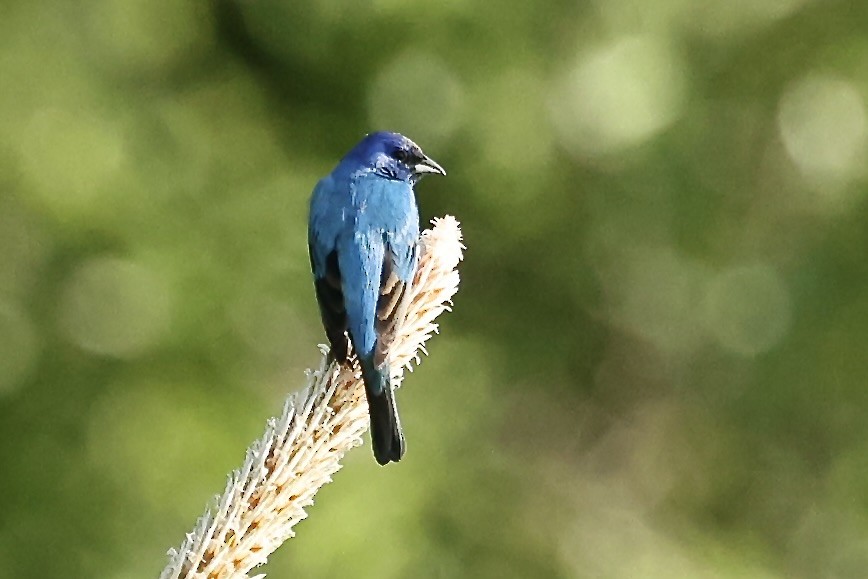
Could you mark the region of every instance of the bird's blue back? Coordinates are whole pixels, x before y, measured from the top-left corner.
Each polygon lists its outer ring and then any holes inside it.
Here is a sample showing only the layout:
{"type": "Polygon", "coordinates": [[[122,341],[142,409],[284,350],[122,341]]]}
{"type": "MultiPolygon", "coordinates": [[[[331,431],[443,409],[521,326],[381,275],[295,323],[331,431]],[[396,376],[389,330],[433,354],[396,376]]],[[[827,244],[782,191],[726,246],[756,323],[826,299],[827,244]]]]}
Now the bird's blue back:
{"type": "Polygon", "coordinates": [[[342,282],[348,329],[360,356],[371,356],[376,346],[376,312],[385,262],[403,283],[411,280],[417,264],[416,246],[419,235],[419,218],[412,183],[409,179],[388,178],[351,151],[330,174],[320,181],[315,189],[311,203],[310,226],[310,242],[314,274],[318,277],[326,276],[328,254],[336,251],[342,282]]]}
{"type": "Polygon", "coordinates": [[[348,153],[331,173],[317,184],[311,200],[309,231],[310,258],[315,277],[314,284],[323,324],[331,346],[330,356],[340,364],[348,363],[350,341],[356,352],[367,399],[374,456],[380,465],[399,461],[405,452],[405,444],[390,377],[388,354],[416,268],[419,219],[413,187],[427,173],[446,175],[445,171],[413,142],[398,133],[379,132],[368,135],[348,153]]]}

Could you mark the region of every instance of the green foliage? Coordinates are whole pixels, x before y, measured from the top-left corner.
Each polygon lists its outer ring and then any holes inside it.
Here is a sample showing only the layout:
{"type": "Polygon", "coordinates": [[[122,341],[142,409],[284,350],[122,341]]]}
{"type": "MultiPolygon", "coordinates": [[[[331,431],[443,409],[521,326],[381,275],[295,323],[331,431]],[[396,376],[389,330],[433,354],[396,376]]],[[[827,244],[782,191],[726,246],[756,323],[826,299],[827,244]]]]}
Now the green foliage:
{"type": "Polygon", "coordinates": [[[862,577],[868,561],[868,292],[866,176],[868,172],[868,45],[863,37],[868,3],[800,0],[520,2],[348,2],[104,0],[78,5],[10,0],[0,10],[0,568],[10,577],[153,577],[263,426],[318,356],[315,343],[323,341],[306,258],[306,204],[313,185],[364,132],[380,128],[405,132],[448,169],[447,179],[425,181],[418,195],[424,218],[453,213],[462,223],[468,249],[455,309],[430,347],[432,357],[407,379],[400,397],[409,450],[402,464],[380,470],[366,450],[358,450],[266,570],[272,577],[862,577]]]}

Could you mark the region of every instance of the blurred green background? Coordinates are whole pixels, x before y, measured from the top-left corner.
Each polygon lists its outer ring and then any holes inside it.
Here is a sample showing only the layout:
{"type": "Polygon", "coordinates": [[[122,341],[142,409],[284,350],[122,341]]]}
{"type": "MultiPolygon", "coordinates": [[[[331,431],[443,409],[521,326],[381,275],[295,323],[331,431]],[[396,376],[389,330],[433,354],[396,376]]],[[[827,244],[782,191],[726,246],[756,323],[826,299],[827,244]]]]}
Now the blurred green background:
{"type": "Polygon", "coordinates": [[[448,178],[426,180],[418,191],[423,220],[448,213],[462,221],[467,248],[461,289],[421,368],[407,379],[399,397],[410,450],[400,465],[379,469],[367,445],[350,453],[343,469],[265,570],[270,577],[857,578],[868,577],[868,199],[868,4],[861,0],[596,0],[573,2],[480,1],[96,0],[82,3],[7,0],[0,5],[0,574],[10,577],[154,577],[264,426],[318,358],[317,343],[324,341],[308,272],[306,214],[310,189],[363,134],[376,128],[404,131],[450,171],[448,178]]]}

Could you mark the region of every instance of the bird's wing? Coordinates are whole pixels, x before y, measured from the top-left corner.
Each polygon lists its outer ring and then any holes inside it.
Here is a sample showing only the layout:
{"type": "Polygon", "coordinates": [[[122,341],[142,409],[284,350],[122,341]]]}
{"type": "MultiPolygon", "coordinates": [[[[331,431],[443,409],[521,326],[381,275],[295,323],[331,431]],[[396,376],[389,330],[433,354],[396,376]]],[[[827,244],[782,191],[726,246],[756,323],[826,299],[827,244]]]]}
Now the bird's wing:
{"type": "Polygon", "coordinates": [[[370,174],[357,175],[351,186],[350,195],[353,204],[355,220],[352,238],[341,238],[339,255],[350,328],[354,345],[360,354],[373,356],[375,368],[382,368],[386,362],[386,355],[392,343],[404,309],[403,304],[416,267],[416,245],[419,233],[418,212],[410,184],[370,174]]]}
{"type": "Polygon", "coordinates": [[[329,213],[330,201],[328,197],[332,184],[330,179],[323,179],[315,188],[311,203],[308,242],[311,265],[315,277],[314,284],[322,321],[330,343],[332,356],[340,363],[345,362],[348,354],[347,317],[342,288],[341,273],[336,248],[337,226],[334,216],[329,213]]]}
{"type": "Polygon", "coordinates": [[[342,284],[336,250],[327,255],[326,264],[326,269],[323,276],[315,278],[314,283],[323,325],[330,343],[332,356],[340,363],[345,363],[348,353],[347,316],[342,289],[342,284]]]}
{"type": "Polygon", "coordinates": [[[417,265],[418,219],[417,215],[411,215],[407,223],[403,224],[402,229],[386,236],[386,248],[381,276],[380,295],[378,300],[376,321],[378,338],[375,360],[376,367],[382,367],[386,362],[389,350],[395,338],[398,329],[403,323],[409,301],[410,289],[417,265]]]}

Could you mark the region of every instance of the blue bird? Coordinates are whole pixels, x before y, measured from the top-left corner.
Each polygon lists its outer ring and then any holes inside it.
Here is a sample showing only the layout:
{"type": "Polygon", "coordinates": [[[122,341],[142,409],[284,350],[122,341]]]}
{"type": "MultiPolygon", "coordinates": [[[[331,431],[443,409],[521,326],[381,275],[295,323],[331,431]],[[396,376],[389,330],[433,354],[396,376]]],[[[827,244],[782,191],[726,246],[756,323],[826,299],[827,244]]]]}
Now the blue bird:
{"type": "Polygon", "coordinates": [[[310,206],[308,243],[317,299],[326,333],[331,346],[331,357],[342,364],[347,363],[350,341],[360,363],[369,409],[373,450],[377,462],[381,465],[399,461],[404,454],[405,443],[394,399],[387,356],[396,317],[400,315],[403,298],[416,270],[420,219],[413,188],[424,175],[432,173],[445,175],[444,169],[429,157],[411,140],[397,133],[377,132],[364,137],[314,189],[310,206]]]}

